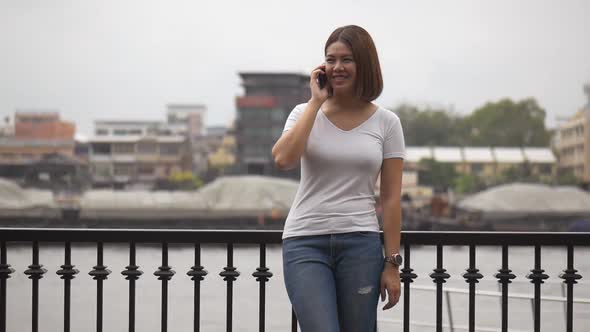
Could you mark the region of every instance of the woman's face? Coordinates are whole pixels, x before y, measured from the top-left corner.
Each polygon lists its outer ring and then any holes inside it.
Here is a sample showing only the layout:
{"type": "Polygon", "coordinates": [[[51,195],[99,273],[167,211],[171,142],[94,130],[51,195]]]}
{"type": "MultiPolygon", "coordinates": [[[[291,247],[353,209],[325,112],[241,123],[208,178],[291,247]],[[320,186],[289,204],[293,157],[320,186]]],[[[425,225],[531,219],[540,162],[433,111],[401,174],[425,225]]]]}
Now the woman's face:
{"type": "Polygon", "coordinates": [[[356,76],[356,66],[351,49],[344,42],[336,41],[327,47],[325,60],[326,66],[326,74],[331,87],[335,93],[350,92],[354,91],[356,76]]]}

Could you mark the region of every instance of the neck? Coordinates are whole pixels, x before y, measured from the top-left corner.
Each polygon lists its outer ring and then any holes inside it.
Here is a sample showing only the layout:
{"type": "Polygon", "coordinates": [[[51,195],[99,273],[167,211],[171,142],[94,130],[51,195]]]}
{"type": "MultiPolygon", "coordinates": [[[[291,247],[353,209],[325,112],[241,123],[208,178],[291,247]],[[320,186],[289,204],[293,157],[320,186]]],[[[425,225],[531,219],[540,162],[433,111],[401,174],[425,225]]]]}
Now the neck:
{"type": "Polygon", "coordinates": [[[362,100],[355,96],[351,93],[342,93],[336,94],[329,98],[329,102],[331,105],[341,109],[346,109],[352,107],[360,106],[366,104],[366,102],[362,100]]]}

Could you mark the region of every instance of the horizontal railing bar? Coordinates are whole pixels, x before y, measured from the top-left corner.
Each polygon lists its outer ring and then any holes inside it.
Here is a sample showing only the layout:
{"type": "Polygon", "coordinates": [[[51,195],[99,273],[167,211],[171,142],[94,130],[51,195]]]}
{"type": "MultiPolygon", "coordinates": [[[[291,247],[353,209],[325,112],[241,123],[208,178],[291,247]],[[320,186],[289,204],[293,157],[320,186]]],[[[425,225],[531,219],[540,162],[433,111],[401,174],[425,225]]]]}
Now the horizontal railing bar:
{"type": "MultiPolygon", "coordinates": [[[[486,327],[476,326],[474,331],[489,332],[500,332],[502,329],[491,327],[486,327]]],[[[403,324],[403,320],[399,319],[383,318],[378,318],[378,322],[383,322],[391,324],[399,324],[399,325],[403,324]]],[[[431,327],[436,327],[436,324],[424,322],[416,321],[409,321],[410,325],[414,326],[431,327]]],[[[462,325],[457,325],[453,324],[453,329],[464,330],[469,330],[468,326],[462,325]]],[[[524,330],[510,328],[510,332],[529,332],[529,330],[524,330]]],[[[447,323],[443,323],[442,326],[447,329],[451,327],[451,325],[447,323]]]]}
{"type": "Polygon", "coordinates": [[[0,239],[5,239],[12,242],[27,241],[34,239],[40,242],[62,242],[67,240],[73,242],[126,242],[133,241],[137,243],[159,243],[163,242],[172,243],[251,243],[255,244],[264,243],[281,243],[282,232],[278,231],[258,230],[221,230],[199,229],[84,229],[62,228],[0,228],[0,239]]]}
{"type": "MultiPolygon", "coordinates": [[[[477,296],[478,295],[492,297],[501,297],[502,293],[500,292],[479,290],[475,292],[477,296]]],[[[567,297],[547,296],[541,296],[541,300],[547,301],[560,302],[567,302],[567,297]]],[[[516,299],[528,299],[526,300],[534,299],[534,296],[532,296],[520,293],[509,293],[508,297],[516,299]]],[[[454,288],[445,287],[443,291],[451,293],[469,294],[469,291],[464,289],[454,288]]],[[[436,287],[423,286],[411,285],[411,290],[421,290],[436,291],[436,287]]],[[[573,301],[575,303],[586,304],[590,304],[590,299],[582,298],[574,298],[573,301]]]]}
{"type": "MultiPolygon", "coordinates": [[[[221,230],[199,229],[85,229],[60,228],[0,228],[0,239],[13,242],[22,241],[61,242],[69,241],[74,242],[125,242],[134,241],[138,243],[160,243],[164,241],[171,243],[268,243],[281,243],[282,232],[275,230],[221,230]]],[[[590,232],[443,232],[409,231],[403,231],[401,241],[413,245],[465,245],[488,246],[506,245],[517,246],[531,246],[535,245],[552,246],[572,245],[577,246],[590,246],[590,232]]]]}

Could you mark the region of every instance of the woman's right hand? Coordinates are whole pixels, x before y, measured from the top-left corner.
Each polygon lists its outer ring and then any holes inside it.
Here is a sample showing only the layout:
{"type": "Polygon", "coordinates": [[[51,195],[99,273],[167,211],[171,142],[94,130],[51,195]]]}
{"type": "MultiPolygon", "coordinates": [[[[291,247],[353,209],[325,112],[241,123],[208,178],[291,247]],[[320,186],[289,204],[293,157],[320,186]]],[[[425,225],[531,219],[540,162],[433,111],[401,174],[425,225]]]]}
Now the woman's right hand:
{"type": "Polygon", "coordinates": [[[311,99],[319,103],[320,105],[328,99],[329,95],[329,83],[327,82],[323,89],[320,89],[318,81],[318,76],[323,73],[325,74],[325,65],[323,64],[314,69],[310,75],[310,79],[311,99]]]}

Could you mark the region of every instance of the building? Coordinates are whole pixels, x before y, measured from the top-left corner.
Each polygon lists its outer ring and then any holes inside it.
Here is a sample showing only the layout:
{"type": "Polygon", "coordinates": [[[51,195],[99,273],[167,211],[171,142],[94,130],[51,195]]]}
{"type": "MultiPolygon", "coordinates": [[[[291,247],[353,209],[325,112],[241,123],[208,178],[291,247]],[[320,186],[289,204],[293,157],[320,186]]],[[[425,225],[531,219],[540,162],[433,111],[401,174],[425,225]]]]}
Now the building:
{"type": "Polygon", "coordinates": [[[170,125],[180,125],[183,129],[191,141],[197,141],[206,134],[205,125],[205,120],[207,109],[205,105],[197,104],[169,104],[167,107],[167,123],[170,125]]]}
{"type": "Polygon", "coordinates": [[[174,173],[191,170],[191,156],[187,137],[175,135],[167,136],[145,136],[135,135],[115,136],[111,135],[107,136],[102,135],[88,139],[89,151],[88,157],[91,164],[91,171],[94,187],[112,187],[121,188],[135,185],[150,187],[156,180],[167,178],[174,173]]]}
{"type": "Polygon", "coordinates": [[[282,171],[276,168],[271,153],[272,147],[281,135],[286,120],[290,112],[297,104],[307,101],[311,97],[309,87],[309,75],[289,73],[267,73],[253,72],[239,74],[246,94],[236,99],[237,113],[236,127],[237,159],[240,174],[255,174],[295,178],[299,178],[299,168],[288,171],[282,171]]]}
{"type": "MultiPolygon", "coordinates": [[[[0,136],[0,177],[12,178],[18,181],[22,180],[30,166],[38,162],[48,155],[55,154],[68,158],[74,158],[74,141],[75,125],[70,122],[62,121],[58,111],[33,110],[35,111],[16,111],[14,118],[14,124],[11,129],[3,130],[4,135],[0,136]]],[[[9,121],[6,121],[6,127],[9,127],[9,121]]]]}
{"type": "Polygon", "coordinates": [[[73,123],[60,120],[59,112],[55,111],[18,111],[15,113],[14,132],[14,137],[18,139],[36,139],[59,140],[72,140],[75,133],[75,126],[73,123]]]}
{"type": "Polygon", "coordinates": [[[9,137],[14,136],[14,125],[10,122],[11,120],[9,116],[6,116],[0,124],[0,137],[9,137]]]}
{"type": "Polygon", "coordinates": [[[586,184],[590,183],[590,83],[585,85],[584,89],[588,99],[588,103],[573,116],[560,126],[557,135],[555,142],[555,146],[559,159],[559,169],[560,173],[570,173],[586,184]]]}
{"type": "Polygon", "coordinates": [[[171,124],[161,121],[146,121],[124,120],[108,120],[104,121],[100,120],[94,122],[94,135],[98,137],[101,136],[187,136],[187,127],[183,124],[171,124]]]}
{"type": "Polygon", "coordinates": [[[206,137],[205,119],[207,110],[205,105],[197,104],[169,104],[167,107],[167,121],[168,125],[183,129],[176,134],[187,136],[192,154],[192,173],[199,175],[204,174],[207,170],[208,165],[207,161],[209,150],[207,146],[206,137]]]}
{"type": "Polygon", "coordinates": [[[167,116],[166,121],[143,121],[127,120],[95,121],[95,131],[94,133],[96,137],[132,137],[136,139],[140,137],[185,137],[187,143],[192,154],[192,168],[186,171],[191,171],[195,174],[203,174],[207,169],[207,158],[208,152],[205,139],[206,131],[204,126],[206,113],[206,106],[199,104],[171,104],[167,106],[167,116]]]}

